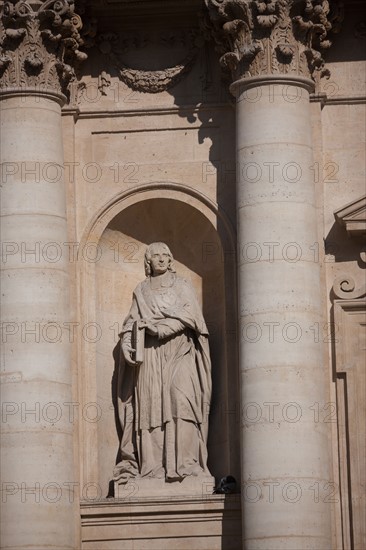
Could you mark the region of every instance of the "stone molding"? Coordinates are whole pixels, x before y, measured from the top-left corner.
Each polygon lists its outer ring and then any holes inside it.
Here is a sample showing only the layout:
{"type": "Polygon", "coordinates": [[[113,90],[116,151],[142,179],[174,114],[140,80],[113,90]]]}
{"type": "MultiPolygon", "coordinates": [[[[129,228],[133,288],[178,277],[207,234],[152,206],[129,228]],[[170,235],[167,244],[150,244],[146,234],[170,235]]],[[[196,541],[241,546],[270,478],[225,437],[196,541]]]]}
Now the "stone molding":
{"type": "MultiPolygon", "coordinates": [[[[0,76],[0,92],[17,91],[24,93],[28,92],[65,94],[71,81],[76,80],[75,71],[81,62],[85,60],[88,55],[79,49],[88,45],[88,36],[94,35],[93,22],[83,26],[82,18],[76,11],[74,0],[46,0],[22,1],[11,0],[4,2],[0,8],[0,76]]],[[[82,12],[82,2],[79,2],[80,6],[82,12]]]]}
{"type": "Polygon", "coordinates": [[[351,202],[335,211],[334,216],[337,222],[346,228],[348,235],[352,238],[364,238],[366,234],[366,195],[351,202]]]}
{"type": "MultiPolygon", "coordinates": [[[[365,548],[366,538],[366,527],[364,519],[365,501],[365,493],[363,489],[366,479],[366,449],[365,445],[366,437],[366,406],[364,397],[366,388],[365,352],[366,300],[361,298],[349,296],[349,299],[335,300],[334,305],[335,349],[335,365],[337,404],[337,420],[339,452],[339,475],[342,537],[344,550],[359,549],[365,548]]],[[[363,293],[366,294],[366,286],[363,293]]]]}
{"type": "MultiPolygon", "coordinates": [[[[341,274],[334,281],[332,291],[336,298],[334,302],[334,353],[336,382],[339,467],[340,503],[341,508],[343,549],[347,550],[364,548],[366,541],[366,528],[364,519],[365,499],[363,488],[366,480],[366,446],[366,407],[364,398],[366,389],[365,351],[366,347],[365,329],[366,325],[366,283],[357,284],[351,274],[341,274]]],[[[337,222],[345,227],[350,238],[361,239],[366,235],[366,195],[340,208],[333,213],[337,222]]],[[[361,259],[364,263],[366,259],[365,252],[361,252],[361,259]]]]}
{"type": "Polygon", "coordinates": [[[189,548],[193,550],[219,550],[224,547],[230,550],[240,547],[241,539],[241,510],[240,495],[216,495],[176,497],[159,496],[152,498],[140,497],[136,496],[123,499],[102,499],[91,502],[82,501],[80,505],[82,548],[86,550],[96,548],[107,550],[118,548],[125,550],[130,549],[133,541],[138,548],[156,550],[164,548],[189,548]]]}
{"type": "Polygon", "coordinates": [[[274,75],[295,76],[317,80],[322,76],[330,76],[321,53],[332,45],[327,35],[331,31],[338,32],[343,15],[339,6],[335,1],[331,4],[325,0],[205,0],[208,12],[204,25],[206,33],[211,35],[216,43],[216,48],[220,55],[220,64],[230,74],[233,81],[254,77],[274,75]]]}

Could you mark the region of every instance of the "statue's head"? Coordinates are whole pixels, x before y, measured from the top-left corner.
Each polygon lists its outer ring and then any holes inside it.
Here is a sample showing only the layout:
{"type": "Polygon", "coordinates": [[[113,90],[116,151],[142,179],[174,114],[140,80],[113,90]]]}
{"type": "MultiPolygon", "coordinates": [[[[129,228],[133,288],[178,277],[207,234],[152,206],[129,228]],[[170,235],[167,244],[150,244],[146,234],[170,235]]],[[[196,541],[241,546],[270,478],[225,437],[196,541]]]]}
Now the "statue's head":
{"type": "Polygon", "coordinates": [[[165,273],[167,271],[175,272],[173,265],[173,257],[171,252],[169,248],[165,243],[160,242],[156,242],[149,245],[146,250],[144,259],[145,273],[146,276],[156,275],[165,273]]]}

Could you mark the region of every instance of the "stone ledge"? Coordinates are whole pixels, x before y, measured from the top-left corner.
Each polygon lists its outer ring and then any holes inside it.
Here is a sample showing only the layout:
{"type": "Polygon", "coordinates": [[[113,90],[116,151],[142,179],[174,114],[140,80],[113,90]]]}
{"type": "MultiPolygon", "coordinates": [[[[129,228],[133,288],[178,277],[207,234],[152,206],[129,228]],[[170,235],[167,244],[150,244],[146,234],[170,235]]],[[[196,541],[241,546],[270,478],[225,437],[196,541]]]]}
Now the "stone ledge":
{"type": "Polygon", "coordinates": [[[212,495],[215,487],[215,478],[209,475],[204,475],[200,476],[189,476],[179,481],[167,482],[163,479],[146,477],[140,478],[133,478],[124,483],[117,481],[114,484],[114,494],[116,498],[137,497],[151,497],[160,496],[168,498],[171,496],[188,496],[186,497],[197,496],[203,498],[212,495]]]}
{"type": "Polygon", "coordinates": [[[144,497],[132,497],[124,499],[104,499],[94,503],[81,502],[82,550],[142,550],[169,550],[173,548],[178,550],[236,550],[241,548],[241,512],[240,495],[210,495],[203,497],[194,496],[144,497]]]}

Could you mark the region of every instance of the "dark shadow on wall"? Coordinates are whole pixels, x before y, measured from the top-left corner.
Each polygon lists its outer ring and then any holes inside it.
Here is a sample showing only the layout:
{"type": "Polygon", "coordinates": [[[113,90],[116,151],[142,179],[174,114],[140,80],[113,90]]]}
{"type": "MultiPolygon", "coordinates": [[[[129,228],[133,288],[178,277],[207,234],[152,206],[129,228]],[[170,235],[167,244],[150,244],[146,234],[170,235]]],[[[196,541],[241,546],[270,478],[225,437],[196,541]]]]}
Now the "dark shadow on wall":
{"type": "Polygon", "coordinates": [[[241,494],[224,495],[224,508],[222,526],[221,550],[241,550],[243,541],[242,534],[241,507],[241,494]]]}
{"type": "MultiPolygon", "coordinates": [[[[358,269],[366,270],[366,263],[362,258],[361,253],[366,251],[366,247],[362,240],[351,239],[347,234],[345,228],[341,226],[338,222],[334,222],[324,241],[325,253],[325,262],[333,262],[339,264],[353,262],[357,262],[358,269]]],[[[333,305],[333,301],[337,298],[332,287],[328,295],[333,305]]],[[[348,265],[343,274],[347,278],[349,267],[348,265]]],[[[360,278],[360,283],[364,279],[364,275],[361,271],[360,278]]],[[[333,306],[332,304],[331,312],[331,317],[333,320],[333,306]]],[[[335,334],[331,335],[332,341],[335,340],[335,334]]],[[[333,358],[335,351],[333,348],[333,358]]],[[[333,331],[334,329],[334,322],[333,324],[333,331]]]]}
{"type": "Polygon", "coordinates": [[[363,2],[356,2],[346,1],[343,3],[344,13],[344,18],[342,22],[338,33],[330,33],[330,38],[332,41],[332,45],[324,56],[326,63],[357,61],[365,61],[365,30],[366,26],[365,13],[365,7],[363,2]]]}
{"type": "MultiPolygon", "coordinates": [[[[115,426],[118,439],[119,443],[122,438],[122,431],[119,419],[118,412],[118,376],[120,364],[120,350],[121,352],[120,342],[118,341],[113,351],[114,368],[111,381],[111,394],[114,413],[115,426]]],[[[114,497],[114,482],[112,479],[109,483],[108,489],[107,498],[111,498],[114,497]]],[[[121,461],[121,451],[119,445],[116,454],[115,465],[121,461]]]]}
{"type": "Polygon", "coordinates": [[[361,260],[360,253],[366,249],[365,244],[349,237],[344,227],[341,226],[338,222],[334,222],[324,241],[325,253],[328,257],[327,261],[333,261],[337,263],[356,261],[359,268],[366,269],[366,264],[361,260]]]}

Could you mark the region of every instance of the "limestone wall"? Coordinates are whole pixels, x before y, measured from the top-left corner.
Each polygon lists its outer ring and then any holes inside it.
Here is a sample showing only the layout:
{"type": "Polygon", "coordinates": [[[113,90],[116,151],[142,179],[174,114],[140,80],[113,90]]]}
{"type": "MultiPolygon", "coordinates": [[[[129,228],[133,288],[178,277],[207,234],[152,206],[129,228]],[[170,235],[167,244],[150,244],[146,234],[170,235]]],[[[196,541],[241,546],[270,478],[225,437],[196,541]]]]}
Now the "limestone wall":
{"type": "MultiPolygon", "coordinates": [[[[101,496],[106,496],[118,446],[118,430],[115,425],[113,399],[114,350],[119,328],[127,312],[130,294],[136,283],[143,278],[142,254],[145,244],[155,239],[167,241],[176,257],[179,272],[191,279],[202,302],[204,313],[211,328],[214,371],[213,433],[210,442],[212,473],[218,477],[232,472],[239,480],[239,445],[237,428],[240,416],[237,376],[236,280],[235,267],[235,111],[220,75],[216,54],[207,46],[201,44],[195,62],[179,83],[167,90],[152,94],[131,89],[107,63],[106,46],[94,49],[84,69],[83,85],[70,106],[64,108],[65,161],[68,166],[69,220],[69,239],[79,245],[79,260],[72,265],[75,320],[83,326],[95,323],[100,335],[93,340],[93,333],[76,341],[74,348],[74,370],[78,398],[84,404],[97,402],[98,422],[82,420],[77,434],[82,484],[95,483],[101,488],[101,496]]],[[[314,259],[322,268],[324,325],[313,328],[315,339],[322,345],[329,378],[328,402],[307,404],[314,412],[314,422],[330,422],[332,435],[329,448],[333,464],[333,484],[327,488],[332,509],[334,549],[351,548],[363,528],[343,512],[351,505],[345,498],[351,482],[345,473],[351,462],[358,469],[362,455],[353,456],[355,447],[339,439],[340,427],[349,411],[344,408],[344,389],[341,375],[337,376],[337,354],[341,354],[338,334],[345,329],[335,317],[333,283],[339,275],[346,273],[361,285],[364,264],[360,256],[361,247],[334,218],[334,211],[364,194],[365,66],[360,54],[361,32],[357,26],[359,19],[358,8],[353,7],[328,59],[331,78],[323,81],[311,106],[315,161],[312,167],[317,195],[318,239],[313,248],[314,259]]],[[[140,43],[134,53],[128,52],[125,59],[130,65],[155,67],[156,57],[140,43]]],[[[184,51],[171,48],[164,59],[172,61],[184,51]]],[[[362,410],[355,408],[349,421],[356,421],[362,410]]]]}
{"type": "MultiPolygon", "coordinates": [[[[96,423],[82,419],[79,437],[79,453],[82,469],[82,484],[95,483],[103,498],[109,494],[109,484],[117,456],[119,429],[113,406],[118,336],[129,307],[133,289],[144,277],[143,256],[146,245],[155,240],[165,240],[176,258],[177,272],[193,281],[210,331],[210,343],[213,362],[214,394],[211,414],[210,467],[216,478],[232,473],[239,481],[239,403],[237,373],[235,198],[235,112],[220,78],[215,57],[204,48],[197,63],[182,82],[169,91],[153,94],[132,91],[116,77],[112,77],[110,86],[101,93],[98,78],[89,75],[86,67],[85,85],[77,104],[77,115],[70,107],[64,109],[65,158],[68,176],[70,241],[77,243],[79,261],[72,263],[75,303],[75,320],[83,327],[87,326],[84,336],[75,343],[74,356],[79,398],[84,405],[97,402],[96,408],[90,407],[90,417],[96,416],[96,423]],[[213,76],[203,91],[202,62],[213,76]]],[[[96,53],[90,59],[90,68],[101,61],[96,53]]]]}

